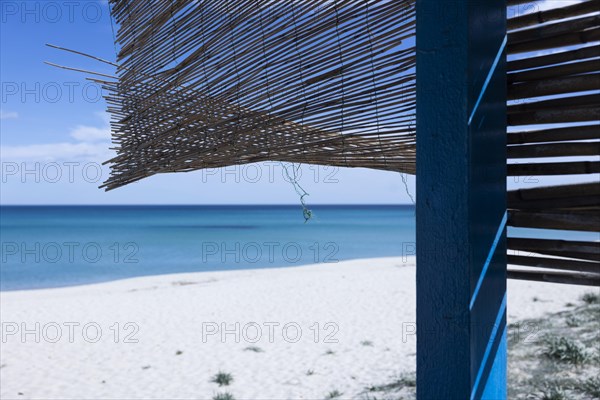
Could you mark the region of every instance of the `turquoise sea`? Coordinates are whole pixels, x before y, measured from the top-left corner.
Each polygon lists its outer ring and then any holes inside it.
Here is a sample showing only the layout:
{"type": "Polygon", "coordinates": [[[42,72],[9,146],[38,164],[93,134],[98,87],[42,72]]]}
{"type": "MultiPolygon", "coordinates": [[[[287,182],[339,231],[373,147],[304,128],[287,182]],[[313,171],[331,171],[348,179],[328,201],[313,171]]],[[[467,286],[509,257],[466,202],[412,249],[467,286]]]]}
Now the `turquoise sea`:
{"type": "Polygon", "coordinates": [[[0,272],[0,290],[12,290],[67,286],[140,276],[182,272],[284,267],[359,258],[407,255],[414,255],[415,227],[414,206],[379,206],[311,206],[315,217],[306,224],[300,206],[4,206],[0,208],[1,259],[0,272]]]}
{"type": "MultiPolygon", "coordinates": [[[[0,291],[68,286],[115,280],[129,277],[186,272],[298,266],[315,263],[331,263],[350,259],[395,256],[411,256],[415,254],[415,211],[412,205],[344,205],[310,206],[315,218],[304,224],[302,208],[295,206],[0,206],[0,291]]],[[[553,238],[576,240],[600,240],[597,233],[534,230],[509,228],[509,236],[553,238]]]]}

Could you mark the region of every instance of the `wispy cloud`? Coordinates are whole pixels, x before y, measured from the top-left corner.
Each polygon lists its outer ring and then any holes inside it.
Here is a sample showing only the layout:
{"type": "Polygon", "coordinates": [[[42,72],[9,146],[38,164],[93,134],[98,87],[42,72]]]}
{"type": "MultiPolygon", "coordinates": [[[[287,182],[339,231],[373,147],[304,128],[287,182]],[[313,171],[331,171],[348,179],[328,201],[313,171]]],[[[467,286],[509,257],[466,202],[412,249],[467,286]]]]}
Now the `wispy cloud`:
{"type": "Polygon", "coordinates": [[[75,139],[82,142],[90,142],[105,141],[109,141],[111,134],[109,126],[102,127],[98,127],[82,125],[79,125],[70,132],[70,136],[75,139]]]}
{"type": "Polygon", "coordinates": [[[38,161],[42,162],[63,161],[102,161],[110,157],[107,144],[103,143],[75,143],[61,142],[63,143],[40,144],[13,146],[1,146],[0,153],[3,160],[18,161],[22,162],[27,161],[38,161]]]}
{"type": "Polygon", "coordinates": [[[0,110],[0,120],[13,119],[17,119],[18,117],[18,113],[16,112],[10,112],[8,111],[0,110]]]}
{"type": "Polygon", "coordinates": [[[70,130],[69,136],[75,140],[72,142],[40,143],[21,145],[4,145],[0,147],[0,154],[3,160],[18,161],[18,162],[29,161],[41,161],[45,162],[58,161],[103,161],[114,155],[109,149],[110,143],[110,128],[105,118],[101,126],[79,125],[70,130]]]}

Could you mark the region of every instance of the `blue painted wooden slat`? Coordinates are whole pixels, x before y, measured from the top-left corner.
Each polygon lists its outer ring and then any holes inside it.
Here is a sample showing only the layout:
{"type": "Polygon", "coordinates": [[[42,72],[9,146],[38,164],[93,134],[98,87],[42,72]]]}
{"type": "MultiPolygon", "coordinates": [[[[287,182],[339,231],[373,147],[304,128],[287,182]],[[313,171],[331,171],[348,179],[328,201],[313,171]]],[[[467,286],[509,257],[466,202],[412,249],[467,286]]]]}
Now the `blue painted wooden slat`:
{"type": "Polygon", "coordinates": [[[506,399],[506,250],[505,235],[506,213],[506,84],[505,61],[506,31],[506,6],[504,0],[462,1],[417,0],[417,323],[417,394],[419,399],[506,399]]]}

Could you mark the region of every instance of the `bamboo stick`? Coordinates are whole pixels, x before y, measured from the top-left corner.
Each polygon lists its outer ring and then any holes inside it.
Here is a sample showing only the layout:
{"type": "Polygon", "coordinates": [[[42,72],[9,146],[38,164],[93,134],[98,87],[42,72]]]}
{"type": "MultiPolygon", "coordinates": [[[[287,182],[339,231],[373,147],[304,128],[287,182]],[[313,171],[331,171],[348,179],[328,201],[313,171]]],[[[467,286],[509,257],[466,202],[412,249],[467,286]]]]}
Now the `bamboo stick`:
{"type": "Polygon", "coordinates": [[[545,186],[526,189],[522,189],[512,190],[508,192],[508,199],[537,200],[555,199],[557,198],[586,195],[587,196],[600,196],[600,182],[587,182],[585,183],[577,183],[569,185],[549,186],[545,186]]]}
{"type": "Polygon", "coordinates": [[[514,46],[519,44],[537,42],[542,42],[556,36],[573,33],[574,32],[582,32],[587,29],[597,27],[600,21],[600,17],[595,15],[576,18],[557,22],[552,24],[548,24],[527,29],[511,32],[508,33],[508,44],[514,46]]]}
{"type": "Polygon", "coordinates": [[[600,115],[600,95],[595,94],[591,94],[539,101],[529,103],[509,105],[506,110],[508,115],[507,124],[513,126],[520,125],[571,122],[578,122],[597,121],[600,115]]]}
{"type": "Polygon", "coordinates": [[[567,270],[600,274],[600,263],[594,262],[579,261],[563,259],[526,256],[514,255],[509,254],[507,257],[507,263],[510,265],[517,265],[541,268],[550,269],[567,270]]]}
{"type": "Polygon", "coordinates": [[[524,112],[541,111],[551,109],[583,108],[587,107],[591,108],[600,106],[600,94],[590,94],[588,95],[581,95],[569,97],[531,102],[527,102],[520,104],[510,105],[507,110],[507,114],[514,114],[524,112]]]}
{"type": "Polygon", "coordinates": [[[600,274],[581,273],[569,272],[553,272],[531,271],[512,269],[513,268],[507,270],[507,278],[509,279],[526,280],[544,282],[568,284],[592,286],[600,286],[600,274]]]}
{"type": "Polygon", "coordinates": [[[513,190],[507,193],[507,205],[510,209],[533,210],[574,209],[590,209],[588,208],[600,209],[600,183],[596,182],[566,185],[513,190]]]}
{"type": "Polygon", "coordinates": [[[600,173],[600,162],[582,161],[576,162],[563,162],[545,163],[523,164],[511,164],[507,165],[507,176],[535,176],[558,175],[568,175],[589,174],[600,173]]]}
{"type": "MultiPolygon", "coordinates": [[[[507,121],[509,126],[529,125],[567,123],[582,122],[597,121],[599,117],[599,110],[597,106],[593,105],[584,105],[586,106],[574,107],[565,106],[558,108],[549,108],[517,113],[513,113],[510,106],[507,121]]],[[[539,107],[542,105],[535,105],[539,107]]]]}
{"type": "Polygon", "coordinates": [[[591,58],[600,57],[600,46],[596,44],[572,50],[564,51],[546,55],[529,57],[517,60],[507,62],[507,71],[511,72],[533,68],[544,67],[552,65],[575,61],[580,61],[591,58]]]}
{"type": "Polygon", "coordinates": [[[600,242],[570,241],[562,240],[544,239],[518,238],[510,237],[507,240],[507,248],[513,250],[517,250],[529,252],[563,257],[581,259],[593,261],[600,261],[600,242]]]}
{"type": "Polygon", "coordinates": [[[550,78],[565,77],[571,75],[596,72],[600,69],[600,59],[593,59],[584,61],[542,68],[507,74],[507,80],[509,84],[512,84],[521,82],[536,81],[550,78]]]}
{"type": "Polygon", "coordinates": [[[507,44],[507,54],[515,54],[545,50],[556,48],[585,44],[600,40],[600,28],[594,28],[582,31],[566,33],[561,35],[547,37],[542,40],[535,40],[526,42],[511,44],[507,44]]]}
{"type": "Polygon", "coordinates": [[[592,125],[558,128],[529,131],[513,132],[508,133],[507,138],[507,145],[520,144],[526,144],[544,142],[571,141],[578,140],[587,140],[600,139],[600,130],[596,124],[592,125]]]}
{"type": "Polygon", "coordinates": [[[520,145],[507,147],[507,159],[528,158],[551,157],[578,156],[595,156],[600,155],[600,142],[576,142],[562,143],[542,144],[520,145]]]}
{"type": "Polygon", "coordinates": [[[597,73],[575,76],[558,77],[524,83],[519,83],[513,84],[508,87],[507,99],[511,100],[551,95],[600,90],[600,74],[597,73]]]}
{"type": "Polygon", "coordinates": [[[508,203],[508,207],[513,209],[530,210],[534,210],[538,211],[543,210],[596,210],[600,213],[600,197],[596,196],[584,196],[574,196],[566,198],[549,199],[532,201],[520,200],[513,200],[508,203]]]}
{"type": "Polygon", "coordinates": [[[589,182],[564,185],[539,187],[514,190],[508,192],[508,200],[518,199],[529,200],[553,199],[557,198],[570,197],[574,195],[600,196],[600,182],[589,182]]]}
{"type": "Polygon", "coordinates": [[[600,214],[596,211],[543,211],[537,212],[533,211],[509,210],[508,215],[508,226],[543,229],[570,230],[596,232],[600,223],[600,214]]]}

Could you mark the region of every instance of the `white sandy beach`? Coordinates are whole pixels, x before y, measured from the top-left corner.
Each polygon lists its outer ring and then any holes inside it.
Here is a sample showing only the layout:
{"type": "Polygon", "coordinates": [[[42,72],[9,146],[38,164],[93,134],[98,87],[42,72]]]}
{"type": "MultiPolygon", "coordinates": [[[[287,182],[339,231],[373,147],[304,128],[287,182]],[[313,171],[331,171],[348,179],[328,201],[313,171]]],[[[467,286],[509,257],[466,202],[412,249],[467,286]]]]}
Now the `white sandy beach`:
{"type": "MultiPolygon", "coordinates": [[[[3,334],[0,355],[1,399],[210,399],[217,393],[229,392],[238,399],[323,399],[330,391],[337,390],[346,398],[360,397],[366,386],[386,383],[401,374],[415,371],[415,259],[383,258],[288,268],[167,275],[138,278],[100,284],[66,288],[0,293],[3,334]],[[209,380],[220,370],[232,374],[234,380],[228,387],[220,387],[209,380]],[[219,331],[227,324],[229,332],[223,339],[219,331]],[[31,332],[22,338],[24,327],[31,332]],[[247,350],[254,345],[260,352],[247,350]],[[257,325],[263,333],[257,338],[257,325]]],[[[576,302],[588,287],[509,281],[508,307],[509,323],[565,309],[568,302],[576,302]]]]}

